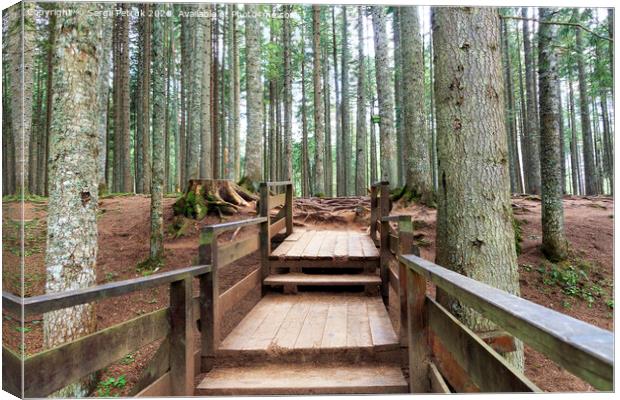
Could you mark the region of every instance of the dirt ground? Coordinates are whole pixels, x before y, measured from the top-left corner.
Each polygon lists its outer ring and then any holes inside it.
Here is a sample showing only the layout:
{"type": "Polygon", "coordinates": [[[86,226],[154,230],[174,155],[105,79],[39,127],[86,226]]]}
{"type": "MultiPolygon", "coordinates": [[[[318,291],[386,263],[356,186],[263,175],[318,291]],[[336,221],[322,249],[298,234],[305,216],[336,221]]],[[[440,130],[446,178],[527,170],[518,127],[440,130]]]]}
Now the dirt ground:
{"type": "MultiPolygon", "coordinates": [[[[540,214],[540,200],[531,196],[513,198],[513,212],[521,227],[521,253],[518,259],[522,297],[606,329],[613,330],[613,199],[603,197],[589,198],[567,197],[564,202],[566,232],[573,252],[571,265],[554,266],[546,262],[539,248],[541,237],[540,214]],[[578,282],[570,286],[557,271],[576,271],[578,282]]],[[[149,197],[137,195],[107,198],[100,201],[98,225],[100,247],[97,262],[97,284],[143,276],[135,267],[148,256],[149,240],[149,197]]],[[[41,295],[45,290],[45,271],[44,264],[46,225],[46,204],[29,202],[25,206],[26,270],[24,279],[25,296],[41,295]]],[[[98,330],[166,306],[168,302],[167,286],[98,302],[96,307],[98,330]]],[[[197,264],[198,233],[201,226],[220,222],[219,217],[210,216],[199,222],[190,221],[183,236],[176,238],[173,231],[172,198],[166,198],[164,202],[166,231],[165,246],[165,264],[157,273],[197,264]]],[[[545,391],[588,391],[592,388],[531,349],[526,348],[526,375],[545,391]]],[[[10,219],[17,211],[14,203],[3,203],[3,289],[18,294],[20,286],[17,229],[10,219]]],[[[423,258],[434,260],[436,210],[421,206],[396,204],[392,213],[413,215],[416,237],[423,258]]],[[[122,387],[112,388],[110,394],[127,395],[159,344],[154,343],[124,358],[104,371],[99,381],[124,375],[127,382],[122,387]]],[[[368,215],[358,210],[339,211],[340,219],[316,221],[306,215],[296,219],[295,225],[323,229],[346,225],[347,229],[365,229],[368,215]]],[[[258,266],[257,256],[251,255],[229,266],[220,273],[220,291],[226,290],[258,266]]],[[[42,323],[40,315],[28,319],[24,331],[27,355],[42,351],[42,323]]],[[[21,329],[11,317],[3,314],[3,342],[16,350],[20,344],[21,329]]],[[[247,298],[229,315],[225,316],[224,335],[228,333],[258,299],[247,298]]],[[[228,221],[256,216],[253,206],[232,217],[228,221]]],[[[99,384],[103,394],[107,386],[99,384]]],[[[228,240],[232,232],[221,239],[228,240]]],[[[237,236],[243,236],[247,232],[241,231],[237,236]]]]}

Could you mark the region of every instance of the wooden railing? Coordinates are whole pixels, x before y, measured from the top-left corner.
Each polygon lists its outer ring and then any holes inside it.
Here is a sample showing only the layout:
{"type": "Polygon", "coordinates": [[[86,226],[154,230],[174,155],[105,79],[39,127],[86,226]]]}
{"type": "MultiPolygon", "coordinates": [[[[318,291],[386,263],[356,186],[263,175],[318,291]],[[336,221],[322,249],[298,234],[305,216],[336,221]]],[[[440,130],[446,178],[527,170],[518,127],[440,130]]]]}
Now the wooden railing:
{"type": "Polygon", "coordinates": [[[77,290],[23,298],[3,292],[3,310],[19,321],[32,316],[165,285],[170,284],[170,306],[113,326],[54,348],[23,358],[3,345],[3,388],[18,397],[43,397],[111,364],[152,342],[164,339],[130,394],[141,396],[193,396],[195,376],[212,368],[220,338],[222,316],[253,290],[261,288],[263,279],[269,272],[270,239],[281,230],[286,229],[286,234],[292,233],[293,186],[291,182],[271,182],[261,184],[259,217],[207,226],[201,230],[199,241],[199,265],[145,277],[110,283],[77,290]],[[218,273],[221,268],[258,250],[261,252],[261,267],[249,274],[223,293],[219,294],[218,273]],[[225,232],[258,225],[259,230],[222,244],[217,243],[219,235],[225,232]],[[200,349],[194,349],[196,321],[200,329],[200,349]],[[199,296],[193,297],[192,286],[194,277],[199,280],[199,296]],[[272,194],[269,188],[283,188],[283,194],[272,194]],[[281,207],[274,219],[270,217],[270,210],[281,207]]]}
{"type": "Polygon", "coordinates": [[[164,343],[156,355],[158,362],[156,370],[150,376],[146,376],[140,386],[158,385],[166,381],[172,395],[187,395],[193,393],[194,366],[194,342],[193,328],[195,321],[193,310],[192,282],[195,277],[201,280],[211,275],[211,265],[200,265],[141,278],[132,279],[71,291],[41,295],[22,299],[7,293],[3,293],[3,309],[20,321],[28,317],[109,298],[164,285],[170,285],[170,306],[110,327],[61,345],[23,358],[3,345],[3,389],[19,397],[44,397],[91,373],[95,372],[150,343],[163,338],[164,343]],[[24,367],[22,376],[21,362],[24,367]]]}

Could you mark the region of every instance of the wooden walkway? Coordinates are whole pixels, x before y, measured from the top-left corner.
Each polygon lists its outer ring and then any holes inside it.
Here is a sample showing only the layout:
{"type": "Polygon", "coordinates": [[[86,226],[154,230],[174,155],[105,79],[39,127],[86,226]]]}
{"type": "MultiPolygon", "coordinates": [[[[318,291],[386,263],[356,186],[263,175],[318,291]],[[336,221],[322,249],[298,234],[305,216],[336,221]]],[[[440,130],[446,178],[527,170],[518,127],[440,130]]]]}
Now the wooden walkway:
{"type": "Polygon", "coordinates": [[[409,389],[401,370],[402,357],[400,343],[378,289],[382,283],[378,271],[380,255],[370,236],[356,231],[314,230],[298,230],[291,234],[273,250],[269,257],[270,273],[263,281],[264,285],[272,288],[218,346],[216,368],[207,373],[196,389],[197,395],[349,394],[404,393],[409,389]],[[299,292],[298,287],[308,288],[318,287],[320,291],[299,292]],[[363,291],[354,288],[361,286],[363,291]]]}

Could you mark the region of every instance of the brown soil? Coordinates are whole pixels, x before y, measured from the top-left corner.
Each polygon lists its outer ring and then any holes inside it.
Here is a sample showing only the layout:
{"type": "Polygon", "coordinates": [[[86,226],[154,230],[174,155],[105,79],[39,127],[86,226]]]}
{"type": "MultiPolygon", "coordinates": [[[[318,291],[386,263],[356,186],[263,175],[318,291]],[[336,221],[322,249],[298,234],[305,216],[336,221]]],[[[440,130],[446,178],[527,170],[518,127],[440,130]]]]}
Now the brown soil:
{"type": "MultiPolygon", "coordinates": [[[[565,198],[566,231],[574,253],[573,258],[587,267],[588,285],[595,284],[601,288],[601,294],[595,296],[591,304],[581,298],[566,295],[558,284],[546,284],[538,269],[545,261],[539,249],[541,232],[540,221],[540,201],[531,197],[516,197],[513,202],[516,219],[522,222],[522,252],[519,257],[521,292],[523,297],[606,329],[613,329],[613,310],[605,303],[613,298],[613,200],[608,198],[565,198]]],[[[150,199],[146,196],[137,196],[108,198],[100,201],[99,234],[99,250],[97,266],[97,284],[142,276],[136,269],[137,264],[148,256],[149,240],[149,213],[150,199]]],[[[25,295],[30,296],[44,293],[45,279],[44,261],[46,229],[46,203],[27,203],[25,208],[26,228],[26,254],[25,295]]],[[[168,288],[162,287],[98,302],[97,309],[98,330],[166,306],[168,302],[168,288]]],[[[210,216],[199,222],[191,220],[184,236],[175,239],[170,229],[173,223],[172,206],[175,198],[166,198],[164,202],[166,234],[165,245],[165,265],[157,273],[197,264],[198,233],[201,226],[220,222],[219,217],[210,216]]],[[[584,391],[592,388],[531,349],[526,348],[526,375],[545,391],[584,391]]],[[[15,203],[3,203],[3,289],[18,294],[20,289],[17,228],[9,219],[19,214],[15,203]]],[[[434,261],[435,225],[436,210],[417,205],[404,206],[397,203],[392,213],[413,215],[417,244],[421,247],[421,256],[434,261]]],[[[153,343],[105,369],[100,379],[125,375],[128,384],[122,389],[113,389],[111,394],[127,394],[159,344],[153,343]]],[[[368,215],[365,209],[339,211],[339,218],[314,220],[296,210],[300,218],[295,220],[295,225],[323,229],[342,227],[363,230],[368,228],[368,215]]],[[[258,266],[257,255],[251,255],[220,271],[220,291],[226,290],[258,266]]],[[[42,350],[42,327],[40,315],[26,321],[26,352],[31,355],[42,350]]],[[[226,335],[255,303],[258,298],[245,298],[239,307],[226,316],[222,334],[226,335]]],[[[3,323],[3,343],[16,350],[20,342],[19,326],[5,313],[3,323]]],[[[229,221],[249,218],[256,216],[254,203],[227,219],[229,221]]],[[[250,228],[237,233],[238,237],[248,233],[250,228]]],[[[233,233],[229,233],[220,240],[228,241],[233,233]]]]}

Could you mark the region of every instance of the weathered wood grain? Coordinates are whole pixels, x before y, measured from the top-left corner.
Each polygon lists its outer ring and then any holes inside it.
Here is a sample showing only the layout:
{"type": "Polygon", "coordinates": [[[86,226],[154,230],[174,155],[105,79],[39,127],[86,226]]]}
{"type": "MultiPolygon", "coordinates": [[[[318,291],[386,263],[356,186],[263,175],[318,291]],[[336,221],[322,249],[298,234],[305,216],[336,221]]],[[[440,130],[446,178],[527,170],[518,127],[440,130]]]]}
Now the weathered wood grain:
{"type": "Polygon", "coordinates": [[[429,358],[428,337],[428,309],[426,306],[426,280],[421,276],[408,268],[406,276],[407,283],[408,337],[409,372],[410,378],[410,389],[412,393],[425,393],[429,391],[428,367],[429,358]]]}
{"type": "Polygon", "coordinates": [[[146,367],[142,371],[138,380],[131,389],[128,396],[134,396],[141,392],[156,381],[170,369],[169,354],[170,349],[169,340],[166,338],[149,361],[146,367]]]}
{"type": "Polygon", "coordinates": [[[193,310],[192,281],[189,277],[184,280],[171,283],[170,288],[170,318],[171,322],[170,341],[170,369],[172,386],[171,391],[173,396],[189,396],[193,395],[195,370],[194,361],[194,328],[195,320],[193,317],[193,310]]]}
{"type": "Polygon", "coordinates": [[[253,218],[235,221],[228,222],[217,224],[212,225],[208,225],[202,228],[203,231],[211,231],[215,233],[221,233],[242,227],[260,224],[266,221],[266,217],[261,215],[261,216],[253,218]]]}
{"type": "Polygon", "coordinates": [[[256,251],[259,249],[260,243],[260,237],[258,231],[245,237],[226,244],[218,245],[218,268],[221,268],[256,251]]]}
{"type": "Polygon", "coordinates": [[[19,398],[23,398],[22,385],[22,370],[21,366],[22,362],[19,355],[3,345],[2,348],[2,390],[12,394],[19,398]]]}
{"type": "Polygon", "coordinates": [[[261,285],[261,273],[260,269],[256,269],[249,274],[244,278],[219,296],[219,310],[218,310],[220,318],[228,311],[234,307],[249,293],[261,285]]]}
{"type": "Polygon", "coordinates": [[[587,381],[600,390],[613,390],[614,339],[612,333],[571,317],[502,291],[444,268],[414,255],[398,256],[410,269],[422,275],[465,304],[484,314],[487,318],[542,353],[546,355],[569,371],[587,381]]]}
{"type": "Polygon", "coordinates": [[[281,231],[286,228],[286,222],[287,222],[285,217],[281,217],[271,224],[269,228],[269,235],[270,239],[276,235],[281,231]]]}
{"type": "Polygon", "coordinates": [[[449,394],[451,392],[445,380],[433,362],[429,362],[429,373],[431,392],[436,393],[449,394]]]}
{"type": "Polygon", "coordinates": [[[269,196],[268,204],[268,208],[271,209],[281,206],[285,205],[286,201],[286,194],[284,193],[283,193],[275,195],[269,196]]]}

